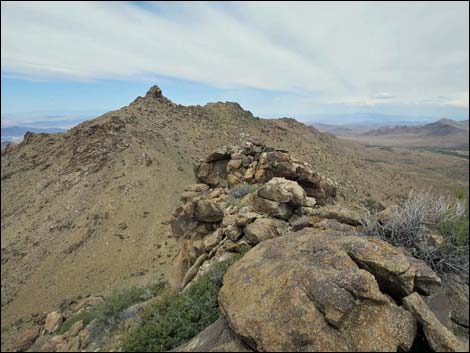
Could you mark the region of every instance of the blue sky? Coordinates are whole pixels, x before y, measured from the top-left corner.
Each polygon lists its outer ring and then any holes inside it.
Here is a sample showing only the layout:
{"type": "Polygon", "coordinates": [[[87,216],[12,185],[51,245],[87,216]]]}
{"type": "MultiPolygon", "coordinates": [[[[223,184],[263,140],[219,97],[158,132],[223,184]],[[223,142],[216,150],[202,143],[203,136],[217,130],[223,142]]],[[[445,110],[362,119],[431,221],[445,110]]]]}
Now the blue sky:
{"type": "Polygon", "coordinates": [[[166,96],[179,104],[204,104],[210,101],[237,101],[259,117],[292,117],[306,121],[341,122],[341,116],[362,116],[367,113],[398,115],[411,120],[446,118],[468,119],[469,91],[469,2],[401,3],[252,3],[80,2],[2,2],[2,60],[1,71],[2,125],[31,124],[54,119],[63,126],[127,105],[138,95],[143,95],[152,84],[159,84],[166,96]]]}

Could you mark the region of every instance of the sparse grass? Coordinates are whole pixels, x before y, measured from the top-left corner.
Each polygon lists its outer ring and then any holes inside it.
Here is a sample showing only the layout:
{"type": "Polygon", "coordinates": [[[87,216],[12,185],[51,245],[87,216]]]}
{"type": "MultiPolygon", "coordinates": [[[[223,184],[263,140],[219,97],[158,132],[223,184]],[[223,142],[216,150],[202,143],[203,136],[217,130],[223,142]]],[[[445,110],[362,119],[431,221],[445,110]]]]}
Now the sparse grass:
{"type": "Polygon", "coordinates": [[[164,283],[161,282],[149,287],[141,288],[132,287],[124,290],[116,291],[102,303],[88,309],[83,310],[62,323],[57,332],[58,334],[62,334],[69,330],[73,324],[81,320],[82,320],[85,325],[96,319],[96,332],[98,336],[107,333],[111,332],[116,329],[120,321],[120,314],[128,308],[133,305],[151,298],[158,294],[164,287],[164,283]]]}
{"type": "Polygon", "coordinates": [[[459,192],[457,198],[443,197],[434,197],[428,192],[415,193],[411,192],[406,200],[389,214],[388,221],[383,223],[378,220],[377,214],[370,214],[369,218],[365,223],[365,233],[369,235],[376,235],[396,246],[402,246],[412,255],[427,262],[434,270],[440,273],[451,272],[469,274],[469,225],[468,196],[459,192]],[[443,243],[435,245],[427,240],[426,235],[432,232],[439,234],[443,237],[443,243]],[[466,197],[465,204],[461,199],[466,197]]]}
{"type": "Polygon", "coordinates": [[[219,318],[218,294],[223,282],[223,277],[230,266],[243,255],[238,255],[215,265],[209,273],[197,279],[187,290],[182,293],[171,289],[165,289],[157,302],[145,310],[141,317],[141,324],[130,332],[125,338],[123,347],[124,351],[135,352],[151,351],[156,352],[168,351],[188,341],[219,318]]]}

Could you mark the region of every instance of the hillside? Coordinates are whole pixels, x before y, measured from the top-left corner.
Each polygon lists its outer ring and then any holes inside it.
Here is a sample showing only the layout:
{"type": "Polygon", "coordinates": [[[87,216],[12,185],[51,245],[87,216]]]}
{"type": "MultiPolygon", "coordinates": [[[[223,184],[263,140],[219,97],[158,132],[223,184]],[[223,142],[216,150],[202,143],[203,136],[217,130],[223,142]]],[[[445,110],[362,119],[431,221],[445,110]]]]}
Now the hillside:
{"type": "Polygon", "coordinates": [[[403,145],[412,146],[459,147],[468,146],[469,142],[469,137],[468,133],[469,129],[468,120],[464,121],[457,121],[445,118],[429,124],[414,126],[390,126],[376,129],[360,134],[352,139],[365,141],[367,139],[374,141],[379,138],[392,143],[403,145]]]}
{"type": "MultiPolygon", "coordinates": [[[[37,312],[50,311],[66,298],[87,294],[108,294],[115,288],[134,284],[143,285],[163,277],[176,255],[176,243],[169,231],[168,220],[184,187],[193,181],[193,165],[219,146],[239,143],[249,138],[290,151],[293,157],[308,162],[324,175],[336,181],[338,201],[357,207],[363,207],[370,200],[391,203],[407,193],[409,189],[423,185],[422,177],[413,172],[405,176],[400,165],[382,165],[366,160],[367,151],[360,145],[341,140],[291,119],[259,119],[236,103],[226,102],[209,103],[203,106],[182,106],[167,99],[155,85],[146,94],[125,107],[80,124],[66,132],[56,134],[28,133],[20,144],[3,149],[1,158],[2,326],[37,312]]],[[[451,185],[436,178],[431,178],[429,184],[448,191],[451,185]]]]}

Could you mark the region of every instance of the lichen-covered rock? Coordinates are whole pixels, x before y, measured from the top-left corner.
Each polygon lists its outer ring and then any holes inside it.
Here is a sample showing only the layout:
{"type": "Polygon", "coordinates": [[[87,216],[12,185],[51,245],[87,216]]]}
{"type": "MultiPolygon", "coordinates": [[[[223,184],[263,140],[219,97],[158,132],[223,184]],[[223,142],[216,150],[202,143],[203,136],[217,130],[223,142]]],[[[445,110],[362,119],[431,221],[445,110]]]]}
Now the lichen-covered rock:
{"type": "MultiPolygon", "coordinates": [[[[305,228],[299,232],[265,241],[253,248],[227,271],[219,297],[219,302],[230,327],[254,350],[261,351],[383,351],[410,350],[416,334],[416,321],[410,313],[395,304],[389,297],[389,293],[382,293],[376,276],[400,277],[399,269],[405,272],[410,266],[405,255],[382,241],[363,237],[339,234],[333,231],[305,228]],[[365,269],[356,261],[360,258],[372,268],[372,273],[365,269]],[[394,261],[405,262],[401,265],[394,265],[394,261]]],[[[388,279],[394,284],[396,279],[388,279]]],[[[381,282],[388,282],[385,277],[381,282]]]]}
{"type": "Polygon", "coordinates": [[[296,182],[288,180],[284,178],[275,177],[258,189],[257,194],[260,197],[270,200],[283,203],[289,203],[294,206],[301,206],[305,203],[306,197],[306,193],[296,182]]]}
{"type": "Polygon", "coordinates": [[[433,350],[439,352],[468,352],[468,344],[466,344],[460,340],[438,320],[434,314],[429,308],[419,294],[414,293],[403,299],[403,306],[412,313],[423,328],[424,333],[428,343],[433,350]]]}

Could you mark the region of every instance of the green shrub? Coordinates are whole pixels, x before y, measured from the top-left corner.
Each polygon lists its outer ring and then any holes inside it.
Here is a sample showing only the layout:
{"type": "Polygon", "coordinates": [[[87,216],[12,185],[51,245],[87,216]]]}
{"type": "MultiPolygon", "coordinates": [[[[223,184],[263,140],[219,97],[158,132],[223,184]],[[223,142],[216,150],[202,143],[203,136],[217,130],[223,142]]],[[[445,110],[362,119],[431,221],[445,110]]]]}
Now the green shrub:
{"type": "Polygon", "coordinates": [[[61,324],[58,330],[58,334],[62,334],[69,330],[74,323],[82,320],[85,325],[96,319],[96,331],[98,335],[115,330],[120,321],[120,317],[121,313],[131,306],[137,303],[142,302],[155,296],[164,288],[165,284],[161,282],[145,288],[139,288],[133,287],[118,291],[114,291],[112,295],[106,299],[104,303],[95,306],[88,309],[83,310],[77,314],[71,317],[61,324]]]}
{"type": "Polygon", "coordinates": [[[123,350],[131,352],[153,351],[158,352],[167,351],[179,346],[195,336],[208,326],[217,320],[219,316],[218,301],[218,294],[221,287],[223,277],[228,269],[242,255],[239,255],[215,265],[209,273],[199,278],[185,291],[181,293],[170,289],[165,290],[157,302],[145,310],[141,317],[141,323],[125,337],[123,350]]]}

